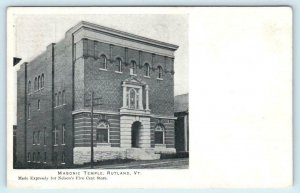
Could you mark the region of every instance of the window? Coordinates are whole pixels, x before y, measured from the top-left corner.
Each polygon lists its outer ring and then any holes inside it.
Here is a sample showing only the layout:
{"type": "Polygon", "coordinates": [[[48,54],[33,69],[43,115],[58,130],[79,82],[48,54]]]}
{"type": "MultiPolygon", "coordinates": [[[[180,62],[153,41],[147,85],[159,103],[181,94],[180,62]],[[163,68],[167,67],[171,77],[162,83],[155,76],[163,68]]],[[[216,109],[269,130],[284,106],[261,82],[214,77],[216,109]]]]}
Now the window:
{"type": "Polygon", "coordinates": [[[105,55],[101,55],[100,60],[100,68],[103,69],[107,69],[107,59],[105,55]]]}
{"type": "Polygon", "coordinates": [[[36,161],[35,158],[35,152],[33,153],[33,157],[32,161],[35,162],[36,161]]]}
{"type": "Polygon", "coordinates": [[[40,109],[40,99],[38,99],[38,105],[37,103],[38,109],[39,111],[40,109]]]}
{"type": "Polygon", "coordinates": [[[31,160],[31,153],[29,152],[27,156],[27,162],[30,162],[31,160]]]}
{"type": "Polygon", "coordinates": [[[27,87],[28,93],[31,93],[31,81],[29,79],[28,84],[28,89],[27,87]]]}
{"type": "Polygon", "coordinates": [[[62,93],[62,104],[65,104],[65,90],[63,90],[62,93]]]}
{"type": "Polygon", "coordinates": [[[132,75],[136,75],[137,74],[137,70],[136,63],[137,62],[133,61],[131,63],[131,69],[130,74],[132,75]]]}
{"type": "Polygon", "coordinates": [[[44,128],[43,140],[43,144],[46,145],[46,128],[44,128]]]}
{"type": "Polygon", "coordinates": [[[65,164],[65,152],[63,152],[62,155],[62,164],[65,164]]]}
{"type": "Polygon", "coordinates": [[[34,90],[37,90],[37,77],[35,77],[34,86],[34,90]]]}
{"type": "Polygon", "coordinates": [[[55,106],[58,106],[58,96],[56,92],[55,95],[55,106]]]}
{"type": "Polygon", "coordinates": [[[40,156],[40,152],[38,152],[37,155],[37,162],[39,163],[41,159],[40,156]]]}
{"type": "Polygon", "coordinates": [[[158,78],[161,79],[162,79],[162,75],[163,71],[162,73],[163,70],[161,66],[158,66],[158,78]]]}
{"type": "Polygon", "coordinates": [[[145,65],[145,75],[146,77],[150,77],[150,66],[147,62],[145,65]]]}
{"type": "Polygon", "coordinates": [[[60,106],[61,102],[60,99],[61,101],[61,92],[58,93],[58,99],[57,97],[58,103],[57,101],[57,106],[60,106]]]}
{"type": "Polygon", "coordinates": [[[54,145],[57,145],[58,132],[56,126],[54,129],[54,145]]]}
{"type": "Polygon", "coordinates": [[[39,130],[37,133],[37,143],[39,146],[40,142],[40,136],[41,134],[39,130]]]}
{"type": "Polygon", "coordinates": [[[47,157],[47,153],[45,151],[44,153],[44,163],[46,163],[47,157]]]}
{"type": "Polygon", "coordinates": [[[128,105],[127,106],[131,109],[137,109],[138,107],[138,103],[139,95],[137,91],[133,88],[131,88],[128,93],[127,97],[128,101],[128,105]]]}
{"type": "Polygon", "coordinates": [[[109,126],[107,122],[102,121],[98,124],[96,132],[96,139],[97,143],[109,143],[109,126]]]}
{"type": "Polygon", "coordinates": [[[37,89],[39,90],[41,85],[40,84],[40,76],[38,76],[38,81],[37,86],[38,84],[37,89]]]}
{"type": "Polygon", "coordinates": [[[41,88],[45,87],[44,86],[44,74],[42,74],[41,77],[41,88]]]}
{"type": "Polygon", "coordinates": [[[159,124],[155,127],[155,144],[164,144],[164,129],[163,125],[159,124]]]}
{"type": "Polygon", "coordinates": [[[119,58],[117,58],[117,70],[118,72],[122,72],[122,60],[119,58]]]}
{"type": "Polygon", "coordinates": [[[33,144],[34,146],[36,141],[35,140],[35,132],[33,132],[33,144]]]}
{"type": "Polygon", "coordinates": [[[62,144],[65,144],[65,125],[63,123],[62,128],[62,144]]]}
{"type": "Polygon", "coordinates": [[[30,120],[31,116],[31,106],[32,105],[28,104],[28,120],[30,120]]]}

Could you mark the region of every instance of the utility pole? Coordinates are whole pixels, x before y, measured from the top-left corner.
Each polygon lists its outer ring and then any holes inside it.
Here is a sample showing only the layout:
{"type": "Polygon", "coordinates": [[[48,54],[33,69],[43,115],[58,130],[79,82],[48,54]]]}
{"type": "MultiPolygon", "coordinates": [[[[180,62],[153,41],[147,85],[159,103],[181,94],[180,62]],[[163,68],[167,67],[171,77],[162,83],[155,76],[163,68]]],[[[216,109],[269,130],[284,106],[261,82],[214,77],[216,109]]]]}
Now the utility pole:
{"type": "Polygon", "coordinates": [[[91,132],[90,136],[91,144],[91,169],[95,168],[94,167],[94,143],[93,135],[94,131],[93,124],[94,111],[93,113],[94,106],[102,105],[102,103],[100,102],[102,99],[102,97],[94,98],[94,91],[92,91],[91,94],[91,98],[86,100],[85,105],[85,107],[91,106],[91,132]],[[96,100],[96,102],[93,101],[96,100]]]}

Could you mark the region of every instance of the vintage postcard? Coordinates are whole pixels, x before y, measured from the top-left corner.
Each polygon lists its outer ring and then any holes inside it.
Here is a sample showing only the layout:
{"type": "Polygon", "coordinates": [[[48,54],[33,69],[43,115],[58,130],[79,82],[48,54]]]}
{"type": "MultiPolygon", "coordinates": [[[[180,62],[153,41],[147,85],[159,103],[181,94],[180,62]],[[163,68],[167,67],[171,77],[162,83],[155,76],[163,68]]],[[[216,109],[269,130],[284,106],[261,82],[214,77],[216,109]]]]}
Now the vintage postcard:
{"type": "Polygon", "coordinates": [[[15,188],[251,188],[286,187],[292,185],[292,10],[287,7],[117,7],[9,7],[7,11],[7,177],[8,187],[15,188]]]}

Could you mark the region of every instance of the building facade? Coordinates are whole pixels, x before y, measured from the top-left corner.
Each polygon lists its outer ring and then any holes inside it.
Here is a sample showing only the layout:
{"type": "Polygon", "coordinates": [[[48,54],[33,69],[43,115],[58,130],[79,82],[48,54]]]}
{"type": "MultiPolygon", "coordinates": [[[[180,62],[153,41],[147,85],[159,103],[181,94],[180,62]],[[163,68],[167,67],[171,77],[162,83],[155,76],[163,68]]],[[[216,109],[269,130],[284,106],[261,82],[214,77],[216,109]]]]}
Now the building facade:
{"type": "Polygon", "coordinates": [[[66,32],[64,39],[57,43],[50,44],[45,51],[30,62],[22,64],[17,74],[18,91],[17,96],[17,149],[16,156],[18,162],[23,163],[29,162],[54,165],[82,164],[90,161],[91,151],[91,123],[93,127],[94,160],[121,159],[158,159],[161,153],[175,153],[174,104],[174,53],[178,46],[127,33],[86,22],[81,22],[66,32]],[[91,109],[93,105],[93,117],[91,117],[91,109]],[[93,92],[94,100],[90,99],[93,92]]]}
{"type": "Polygon", "coordinates": [[[183,95],[179,95],[175,96],[175,104],[174,108],[175,114],[174,114],[177,118],[175,121],[175,146],[177,153],[188,153],[189,151],[189,95],[187,94],[181,94],[183,95]]]}

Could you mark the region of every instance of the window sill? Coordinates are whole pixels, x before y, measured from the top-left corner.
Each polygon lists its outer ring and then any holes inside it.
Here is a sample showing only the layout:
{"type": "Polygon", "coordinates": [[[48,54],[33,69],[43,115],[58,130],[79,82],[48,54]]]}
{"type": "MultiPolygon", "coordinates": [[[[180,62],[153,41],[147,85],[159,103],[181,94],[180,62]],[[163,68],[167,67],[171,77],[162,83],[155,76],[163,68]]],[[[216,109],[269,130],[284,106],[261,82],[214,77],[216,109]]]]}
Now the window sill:
{"type": "Polygon", "coordinates": [[[67,144],[62,144],[60,145],[65,146],[67,144]]]}
{"type": "Polygon", "coordinates": [[[108,71],[108,70],[103,68],[99,68],[100,71],[108,71]]]}
{"type": "Polygon", "coordinates": [[[59,109],[57,108],[62,108],[67,104],[63,104],[61,105],[53,107],[56,109],[56,108],[59,109]]]}
{"type": "Polygon", "coordinates": [[[58,146],[58,144],[54,144],[53,146],[58,146]]]}
{"type": "Polygon", "coordinates": [[[129,74],[132,76],[137,76],[137,74],[129,74]]]}
{"type": "Polygon", "coordinates": [[[158,78],[156,79],[162,81],[164,79],[160,78],[158,78]]]}
{"type": "Polygon", "coordinates": [[[43,162],[45,164],[48,162],[43,162]]]}
{"type": "Polygon", "coordinates": [[[64,161],[63,163],[60,164],[65,165],[64,161]]]}
{"type": "Polygon", "coordinates": [[[150,76],[143,76],[146,78],[150,78],[150,76]]]}
{"type": "Polygon", "coordinates": [[[114,71],[116,72],[114,73],[123,74],[123,72],[118,71],[114,71]]]}

